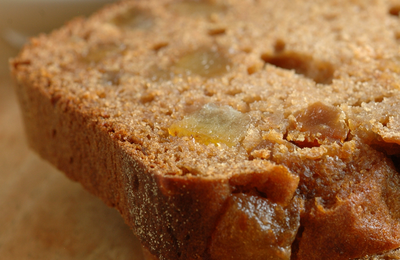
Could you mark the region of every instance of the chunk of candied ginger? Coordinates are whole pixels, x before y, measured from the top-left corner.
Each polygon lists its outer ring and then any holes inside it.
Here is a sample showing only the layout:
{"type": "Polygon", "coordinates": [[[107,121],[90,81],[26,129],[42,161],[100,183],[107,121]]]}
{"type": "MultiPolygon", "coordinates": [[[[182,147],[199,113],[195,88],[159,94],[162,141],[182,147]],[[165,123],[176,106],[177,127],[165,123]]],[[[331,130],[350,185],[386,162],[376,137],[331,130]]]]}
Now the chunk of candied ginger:
{"type": "Polygon", "coordinates": [[[295,125],[295,129],[289,130],[286,140],[293,141],[298,145],[306,147],[318,146],[323,143],[330,142],[339,142],[343,143],[347,137],[349,129],[345,121],[345,115],[341,109],[333,106],[326,105],[320,102],[317,102],[298,112],[294,115],[295,125]]]}
{"type": "Polygon", "coordinates": [[[220,76],[226,73],[229,69],[231,64],[228,58],[221,53],[217,51],[206,48],[201,48],[197,50],[189,53],[188,53],[180,58],[175,65],[176,68],[184,71],[190,74],[194,74],[199,75],[203,77],[213,77],[220,76]]]}
{"type": "Polygon", "coordinates": [[[226,10],[226,7],[223,5],[215,3],[215,1],[205,0],[199,1],[195,0],[187,0],[185,1],[175,2],[171,4],[171,10],[181,15],[194,16],[205,16],[210,15],[214,13],[220,13],[226,10]]]}
{"type": "Polygon", "coordinates": [[[262,260],[266,259],[283,260],[291,260],[291,246],[296,236],[300,224],[299,205],[297,200],[293,200],[291,204],[284,208],[279,204],[273,203],[267,199],[256,195],[250,194],[236,193],[231,196],[225,204],[226,210],[221,216],[213,234],[211,237],[210,249],[211,259],[243,259],[262,260]]]}
{"type": "Polygon", "coordinates": [[[100,44],[102,45],[94,46],[87,51],[87,53],[82,54],[82,61],[89,64],[94,63],[98,63],[114,55],[116,55],[122,52],[123,50],[123,45],[119,46],[115,44],[100,44]]]}
{"type": "Polygon", "coordinates": [[[110,22],[115,25],[122,28],[129,29],[134,29],[145,30],[149,29],[153,26],[154,22],[154,19],[151,14],[143,10],[138,9],[134,8],[131,8],[122,13],[119,14],[111,19],[110,22]]]}
{"type": "Polygon", "coordinates": [[[225,144],[231,147],[236,145],[243,139],[246,134],[250,120],[249,116],[238,111],[229,106],[219,106],[210,103],[205,105],[199,110],[188,116],[184,117],[184,119],[171,125],[168,132],[173,136],[183,137],[184,136],[193,136],[198,142],[206,144],[225,144]]]}

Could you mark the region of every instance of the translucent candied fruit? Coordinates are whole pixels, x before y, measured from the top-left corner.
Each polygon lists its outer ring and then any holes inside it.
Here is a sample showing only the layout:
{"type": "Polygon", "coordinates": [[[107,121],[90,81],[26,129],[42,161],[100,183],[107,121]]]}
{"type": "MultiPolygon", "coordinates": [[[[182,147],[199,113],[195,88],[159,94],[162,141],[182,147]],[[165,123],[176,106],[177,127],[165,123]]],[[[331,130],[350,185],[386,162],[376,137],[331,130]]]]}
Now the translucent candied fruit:
{"type": "Polygon", "coordinates": [[[349,129],[344,121],[344,117],[341,110],[338,108],[326,105],[320,102],[313,103],[305,109],[299,112],[294,115],[296,123],[295,130],[290,131],[288,135],[288,140],[298,142],[321,144],[325,141],[334,142],[343,142],[347,137],[348,131],[349,129]]]}
{"type": "Polygon", "coordinates": [[[227,202],[226,211],[222,216],[212,236],[211,240],[210,249],[211,259],[243,259],[262,260],[266,259],[287,260],[291,260],[291,245],[295,238],[300,222],[299,212],[296,208],[296,202],[285,208],[278,204],[272,203],[267,199],[257,196],[249,194],[238,193],[233,195],[227,202]]]}
{"type": "Polygon", "coordinates": [[[110,22],[116,26],[128,29],[140,29],[145,30],[150,28],[153,26],[154,20],[153,18],[148,12],[134,8],[132,8],[123,13],[119,14],[113,18],[110,22]]]}
{"type": "Polygon", "coordinates": [[[101,45],[90,48],[88,52],[84,55],[83,56],[83,61],[88,63],[92,63],[92,62],[96,63],[101,62],[101,61],[109,56],[116,54],[122,51],[122,50],[121,46],[118,46],[114,44],[105,44],[101,45]]]}
{"type": "Polygon", "coordinates": [[[120,84],[121,72],[117,71],[105,71],[103,74],[103,81],[108,85],[114,85],[116,86],[120,84]]]}
{"type": "Polygon", "coordinates": [[[182,70],[189,74],[196,74],[205,77],[213,77],[222,75],[228,71],[230,67],[230,60],[221,53],[217,51],[205,48],[200,48],[181,57],[174,66],[179,70],[182,70]]]}
{"type": "Polygon", "coordinates": [[[168,132],[172,135],[181,137],[186,136],[192,136],[199,142],[206,144],[225,144],[229,146],[234,146],[240,142],[245,136],[250,120],[249,116],[238,111],[229,106],[218,106],[214,104],[206,104],[202,109],[186,117],[182,120],[171,125],[168,132]]]}
{"type": "Polygon", "coordinates": [[[202,0],[198,1],[192,0],[188,0],[184,1],[176,2],[170,5],[171,10],[179,14],[184,15],[193,15],[206,16],[215,13],[223,12],[226,8],[224,5],[218,4],[213,1],[207,0],[202,0]]]}
{"type": "Polygon", "coordinates": [[[170,80],[173,76],[174,75],[170,72],[172,71],[162,69],[156,66],[152,66],[149,70],[146,76],[151,80],[154,81],[160,81],[158,82],[170,80]]]}

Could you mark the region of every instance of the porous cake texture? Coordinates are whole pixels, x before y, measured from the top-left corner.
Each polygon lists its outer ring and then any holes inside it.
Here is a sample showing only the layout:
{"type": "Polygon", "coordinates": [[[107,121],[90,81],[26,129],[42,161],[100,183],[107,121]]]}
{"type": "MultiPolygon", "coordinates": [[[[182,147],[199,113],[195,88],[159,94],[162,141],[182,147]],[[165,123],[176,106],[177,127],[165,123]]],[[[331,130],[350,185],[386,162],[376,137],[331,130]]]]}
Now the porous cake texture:
{"type": "Polygon", "coordinates": [[[110,206],[115,207],[139,238],[149,259],[280,259],[285,260],[400,259],[400,185],[400,1],[388,0],[292,0],[209,0],[151,0],[147,1],[123,1],[106,7],[87,19],[77,18],[51,34],[34,37],[11,63],[29,143],[33,149],[110,206]]]}

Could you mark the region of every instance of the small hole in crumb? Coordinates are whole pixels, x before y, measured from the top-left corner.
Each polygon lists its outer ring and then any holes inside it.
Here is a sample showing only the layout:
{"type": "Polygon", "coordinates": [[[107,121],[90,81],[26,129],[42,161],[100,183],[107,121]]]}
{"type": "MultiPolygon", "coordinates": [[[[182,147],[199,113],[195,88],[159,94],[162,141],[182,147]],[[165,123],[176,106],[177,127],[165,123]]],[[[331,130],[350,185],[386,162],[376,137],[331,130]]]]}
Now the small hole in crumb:
{"type": "Polygon", "coordinates": [[[398,173],[399,171],[400,173],[400,156],[398,155],[394,155],[390,156],[390,157],[398,173]]]}
{"type": "Polygon", "coordinates": [[[226,30],[225,28],[213,28],[215,29],[210,29],[208,32],[209,35],[212,36],[216,36],[220,35],[225,34],[226,30]]]}
{"type": "Polygon", "coordinates": [[[204,91],[204,95],[210,97],[214,96],[215,93],[207,89],[205,90],[204,91]]]}
{"type": "Polygon", "coordinates": [[[165,112],[165,115],[170,116],[171,116],[173,112],[170,110],[169,110],[165,112]]]}
{"type": "Polygon", "coordinates": [[[185,167],[178,167],[181,171],[182,172],[181,175],[183,176],[191,173],[190,170],[185,167]]]}
{"type": "Polygon", "coordinates": [[[248,67],[247,70],[248,74],[251,75],[259,71],[260,69],[260,67],[255,65],[248,67]]]}
{"type": "Polygon", "coordinates": [[[169,45],[168,44],[167,42],[161,42],[159,43],[158,43],[154,45],[153,45],[152,49],[155,51],[158,51],[163,48],[169,45]]]}
{"type": "Polygon", "coordinates": [[[383,102],[384,98],[384,96],[378,96],[380,97],[375,97],[374,100],[374,102],[378,103],[383,102]]]}
{"type": "Polygon", "coordinates": [[[399,31],[395,33],[395,37],[396,41],[400,42],[400,31],[399,31]]]}
{"type": "Polygon", "coordinates": [[[280,39],[276,41],[274,47],[274,49],[275,53],[279,53],[284,51],[286,46],[286,43],[282,40],[280,39]]]}
{"type": "Polygon", "coordinates": [[[97,94],[98,97],[102,99],[106,97],[106,93],[101,91],[100,90],[97,94]]]}
{"type": "Polygon", "coordinates": [[[154,93],[147,93],[143,94],[140,98],[140,102],[143,104],[145,104],[153,101],[155,98],[156,97],[154,93]]]}
{"type": "Polygon", "coordinates": [[[400,10],[400,5],[395,5],[397,6],[392,6],[389,10],[389,14],[395,16],[399,16],[400,10]]]}
{"type": "Polygon", "coordinates": [[[242,90],[237,88],[232,88],[234,89],[231,89],[227,91],[226,92],[227,95],[234,96],[238,94],[243,93],[243,92],[242,90]]]}
{"type": "Polygon", "coordinates": [[[274,66],[289,70],[294,70],[296,74],[302,75],[313,80],[317,83],[324,84],[331,84],[333,79],[334,69],[333,65],[328,62],[316,60],[309,55],[293,52],[285,51],[285,52],[274,54],[262,54],[261,59],[265,62],[274,65],[274,66]]]}
{"type": "Polygon", "coordinates": [[[251,53],[252,52],[252,48],[250,47],[243,47],[241,50],[246,53],[251,53]]]}
{"type": "Polygon", "coordinates": [[[323,15],[323,18],[328,21],[332,21],[336,19],[337,19],[338,15],[335,13],[327,13],[323,15]]]}
{"type": "Polygon", "coordinates": [[[381,126],[387,127],[387,126],[389,122],[389,118],[387,117],[383,119],[381,123],[383,125],[381,126]]]}

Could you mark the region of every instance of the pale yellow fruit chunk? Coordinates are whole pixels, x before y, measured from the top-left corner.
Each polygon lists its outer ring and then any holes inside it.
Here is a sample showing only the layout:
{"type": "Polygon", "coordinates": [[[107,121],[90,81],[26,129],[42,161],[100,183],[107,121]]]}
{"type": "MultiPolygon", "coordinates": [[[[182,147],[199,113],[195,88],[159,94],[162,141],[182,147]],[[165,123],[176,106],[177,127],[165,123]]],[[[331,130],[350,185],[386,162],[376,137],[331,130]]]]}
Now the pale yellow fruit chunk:
{"type": "Polygon", "coordinates": [[[205,16],[210,15],[214,13],[220,13],[226,10],[226,7],[223,5],[214,3],[214,1],[209,1],[205,0],[201,1],[191,1],[187,0],[189,1],[174,2],[176,3],[171,4],[171,9],[175,12],[182,15],[193,16],[205,16]]]}
{"type": "Polygon", "coordinates": [[[208,144],[225,144],[229,146],[234,146],[242,140],[246,134],[250,120],[249,116],[238,111],[229,106],[219,106],[210,103],[205,105],[198,111],[188,116],[184,117],[184,119],[171,125],[168,132],[173,136],[177,136],[181,137],[186,136],[193,136],[197,142],[208,144]]]}
{"type": "Polygon", "coordinates": [[[220,76],[227,72],[230,67],[230,63],[229,59],[222,54],[217,51],[205,48],[200,48],[181,57],[175,65],[176,68],[185,71],[190,74],[194,74],[199,75],[205,77],[211,77],[220,76]]]}

